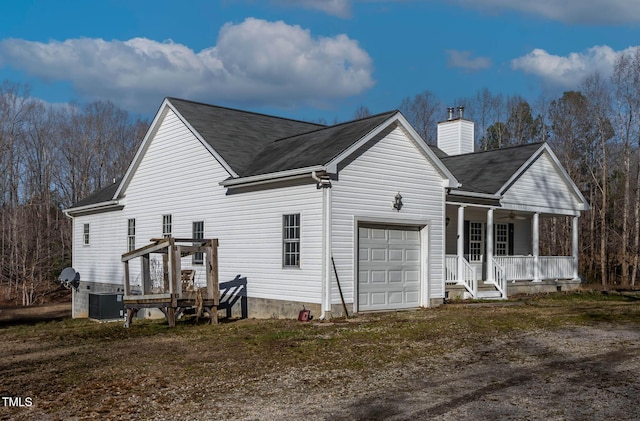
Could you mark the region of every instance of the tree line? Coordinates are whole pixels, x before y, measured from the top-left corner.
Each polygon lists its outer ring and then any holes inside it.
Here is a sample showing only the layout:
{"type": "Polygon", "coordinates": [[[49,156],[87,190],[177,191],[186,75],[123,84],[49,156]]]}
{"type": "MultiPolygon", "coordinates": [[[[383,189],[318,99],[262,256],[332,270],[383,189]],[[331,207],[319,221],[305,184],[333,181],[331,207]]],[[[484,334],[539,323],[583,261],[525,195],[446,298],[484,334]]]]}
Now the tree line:
{"type": "Polygon", "coordinates": [[[0,196],[0,288],[5,300],[31,306],[55,286],[52,282],[63,268],[71,265],[71,223],[62,211],[92,192],[108,185],[123,175],[149,123],[131,115],[109,102],[98,101],[83,105],[72,103],[49,105],[30,97],[28,85],[5,81],[0,84],[0,196]]]}
{"type": "MultiPolygon", "coordinates": [[[[5,299],[28,305],[35,303],[53,286],[51,282],[63,268],[71,264],[71,223],[62,211],[94,191],[107,186],[123,175],[148,127],[148,121],[133,116],[109,102],[47,104],[30,97],[28,85],[5,81],[0,84],[0,240],[0,289],[5,299]]],[[[506,96],[483,89],[471,96],[456,99],[453,104],[465,107],[465,117],[476,122],[476,150],[487,150],[534,142],[548,142],[569,174],[592,206],[580,219],[580,269],[589,281],[610,285],[635,286],[639,278],[640,234],[640,49],[633,54],[621,55],[616,62],[612,76],[607,78],[594,74],[586,78],[577,90],[565,92],[557,98],[541,97],[532,104],[519,95],[506,96]]],[[[437,121],[445,119],[446,106],[430,91],[426,90],[402,101],[398,108],[428,144],[436,144],[437,121]]],[[[541,219],[541,255],[571,255],[571,223],[566,218],[555,217],[541,219]]],[[[357,119],[371,114],[365,105],[354,112],[357,119]]]]}

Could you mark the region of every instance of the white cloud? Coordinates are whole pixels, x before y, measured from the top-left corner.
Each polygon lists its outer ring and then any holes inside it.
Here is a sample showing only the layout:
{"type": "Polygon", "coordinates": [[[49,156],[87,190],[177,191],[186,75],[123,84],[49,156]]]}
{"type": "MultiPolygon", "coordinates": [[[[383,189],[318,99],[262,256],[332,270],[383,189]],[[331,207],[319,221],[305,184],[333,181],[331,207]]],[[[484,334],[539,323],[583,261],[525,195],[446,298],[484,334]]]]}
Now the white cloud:
{"type": "Polygon", "coordinates": [[[342,18],[347,18],[351,16],[352,4],[352,0],[281,0],[278,2],[283,4],[321,11],[330,15],[342,18]]]}
{"type": "Polygon", "coordinates": [[[549,86],[568,89],[575,88],[588,76],[596,72],[607,78],[612,73],[616,58],[623,53],[632,53],[637,47],[630,47],[621,51],[614,51],[610,46],[595,46],[581,53],[573,52],[566,56],[553,55],[542,49],[535,49],[525,56],[512,60],[511,67],[516,70],[520,70],[526,73],[535,75],[542,79],[543,83],[549,86]]]}
{"type": "Polygon", "coordinates": [[[473,57],[471,51],[447,50],[445,52],[448,58],[447,63],[449,67],[457,68],[461,68],[472,72],[477,71],[491,67],[491,59],[484,57],[473,57]]]}
{"type": "Polygon", "coordinates": [[[470,8],[491,12],[516,11],[540,16],[549,19],[568,23],[587,24],[609,24],[636,23],[640,22],[640,7],[637,0],[537,0],[533,1],[529,0],[455,0],[453,1],[470,8]]]}
{"type": "Polygon", "coordinates": [[[361,93],[374,85],[372,59],[356,42],[345,35],[330,37],[313,37],[310,32],[298,26],[249,18],[239,24],[226,24],[221,28],[216,46],[196,52],[186,46],[171,41],[159,42],[143,38],[136,38],[126,41],[109,41],[85,38],[44,43],[15,39],[0,40],[0,66],[11,67],[48,81],[70,81],[82,99],[108,99],[132,111],[147,111],[157,105],[163,96],[177,96],[195,100],[249,102],[255,105],[283,105],[320,103],[361,93]]]}

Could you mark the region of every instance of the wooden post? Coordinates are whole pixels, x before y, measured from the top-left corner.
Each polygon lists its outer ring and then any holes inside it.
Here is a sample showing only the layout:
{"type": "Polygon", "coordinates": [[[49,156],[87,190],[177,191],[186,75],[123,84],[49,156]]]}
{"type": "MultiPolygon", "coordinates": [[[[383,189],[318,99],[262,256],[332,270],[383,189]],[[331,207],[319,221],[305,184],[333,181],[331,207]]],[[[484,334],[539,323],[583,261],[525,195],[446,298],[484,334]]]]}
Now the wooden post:
{"type": "Polygon", "coordinates": [[[129,267],[129,263],[130,262],[126,261],[122,263],[124,263],[125,283],[125,294],[123,295],[130,295],[130,280],[129,267]]]}
{"type": "Polygon", "coordinates": [[[213,305],[211,311],[211,318],[212,323],[218,323],[217,310],[218,310],[220,295],[219,287],[218,264],[218,239],[212,239],[207,251],[207,280],[208,298],[213,300],[213,305]]]}
{"type": "Polygon", "coordinates": [[[145,254],[141,256],[141,276],[142,280],[143,294],[146,295],[151,293],[151,287],[150,264],[150,258],[149,254],[145,254]]]}

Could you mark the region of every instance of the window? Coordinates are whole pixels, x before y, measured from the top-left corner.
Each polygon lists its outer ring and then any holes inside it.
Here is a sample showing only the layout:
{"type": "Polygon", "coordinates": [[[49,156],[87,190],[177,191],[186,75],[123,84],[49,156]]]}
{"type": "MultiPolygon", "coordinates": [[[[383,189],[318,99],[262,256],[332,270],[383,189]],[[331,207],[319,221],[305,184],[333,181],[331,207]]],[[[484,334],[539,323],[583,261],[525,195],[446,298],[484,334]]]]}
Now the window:
{"type": "Polygon", "coordinates": [[[495,225],[495,256],[504,256],[508,255],[508,251],[509,249],[508,245],[509,241],[508,228],[508,224],[499,223],[495,225]]]}
{"type": "Polygon", "coordinates": [[[469,261],[476,262],[482,261],[483,249],[483,224],[479,222],[475,222],[471,221],[469,224],[469,261]]]}
{"type": "Polygon", "coordinates": [[[167,238],[172,236],[172,216],[173,215],[169,214],[167,215],[163,215],[162,218],[162,234],[163,238],[167,238]]]}
{"type": "MultiPolygon", "coordinates": [[[[192,223],[192,229],[193,239],[204,239],[204,221],[197,221],[192,223]]],[[[204,256],[202,252],[194,253],[192,262],[195,264],[203,264],[204,260],[204,256]]]]}
{"type": "Polygon", "coordinates": [[[128,219],[127,236],[127,243],[128,251],[131,251],[135,250],[135,219],[128,219]]]}
{"type": "Polygon", "coordinates": [[[84,223],[86,224],[83,224],[83,244],[85,245],[89,245],[90,243],[90,226],[88,223],[84,223]]]}
{"type": "Polygon", "coordinates": [[[300,214],[283,215],[283,267],[300,267],[300,214]]]}

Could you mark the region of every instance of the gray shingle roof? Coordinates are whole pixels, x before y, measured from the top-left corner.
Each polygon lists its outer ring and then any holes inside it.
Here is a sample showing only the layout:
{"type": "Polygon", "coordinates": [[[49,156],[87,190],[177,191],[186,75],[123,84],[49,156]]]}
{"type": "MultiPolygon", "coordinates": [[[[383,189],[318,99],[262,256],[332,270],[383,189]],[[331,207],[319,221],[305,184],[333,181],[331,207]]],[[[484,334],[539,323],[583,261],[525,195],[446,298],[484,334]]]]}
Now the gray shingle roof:
{"type": "Polygon", "coordinates": [[[326,164],[357,141],[362,138],[397,112],[393,111],[361,119],[328,127],[278,140],[267,145],[253,160],[250,166],[246,169],[247,175],[256,175],[326,164]]]}
{"type": "Polygon", "coordinates": [[[112,199],[119,185],[121,180],[117,180],[117,181],[110,185],[94,192],[88,196],[82,199],[73,205],[74,208],[88,205],[101,203],[106,202],[112,199]]]}
{"type": "Polygon", "coordinates": [[[445,165],[462,185],[459,190],[475,193],[496,194],[499,190],[532,155],[541,147],[542,143],[533,143],[487,151],[451,156],[438,156],[445,165]]]}
{"type": "Polygon", "coordinates": [[[203,138],[229,165],[239,176],[245,176],[249,174],[255,156],[264,148],[276,140],[325,127],[324,125],[304,122],[200,103],[174,98],[167,99],[186,120],[203,138]]]}

